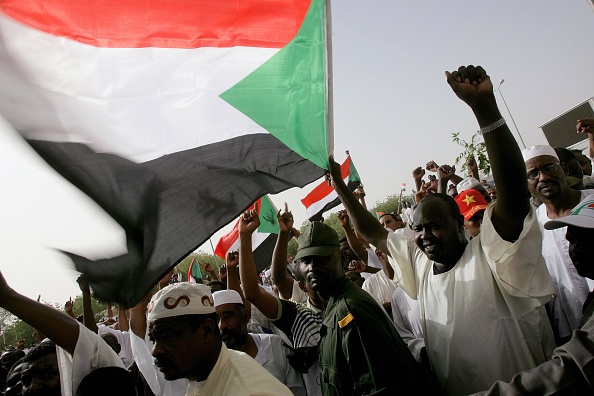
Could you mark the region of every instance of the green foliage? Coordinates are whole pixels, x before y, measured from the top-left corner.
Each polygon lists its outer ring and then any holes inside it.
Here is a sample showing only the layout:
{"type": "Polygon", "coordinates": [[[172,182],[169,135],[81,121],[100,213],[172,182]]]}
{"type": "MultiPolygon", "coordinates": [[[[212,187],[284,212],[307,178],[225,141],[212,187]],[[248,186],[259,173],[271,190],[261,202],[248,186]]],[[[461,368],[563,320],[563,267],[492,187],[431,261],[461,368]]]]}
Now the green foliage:
{"type": "Polygon", "coordinates": [[[295,238],[291,238],[288,244],[288,254],[290,254],[294,258],[297,252],[298,244],[295,238]]]}
{"type": "MultiPolygon", "coordinates": [[[[345,235],[344,229],[343,229],[338,220],[337,213],[333,213],[329,214],[324,214],[324,223],[326,224],[335,230],[340,238],[344,237],[345,235]]],[[[300,228],[300,232],[303,233],[304,229],[310,222],[307,220],[302,223],[300,228]]],[[[289,253],[293,256],[295,255],[291,250],[291,241],[289,244],[289,253]]],[[[296,254],[297,247],[296,242],[294,246],[296,254]]]]}
{"type": "Polygon", "coordinates": [[[344,237],[345,236],[345,232],[338,219],[337,213],[332,213],[330,214],[325,216],[324,219],[324,223],[332,228],[337,232],[339,239],[344,237]]]}
{"type": "Polygon", "coordinates": [[[26,348],[30,347],[32,342],[36,342],[33,337],[34,328],[4,309],[0,308],[0,331],[2,335],[0,338],[0,350],[8,348],[9,346],[16,347],[18,339],[24,339],[26,348]]]}
{"type": "Polygon", "coordinates": [[[375,212],[379,212],[390,213],[394,212],[398,213],[403,209],[400,205],[400,196],[396,194],[387,197],[384,201],[380,202],[376,202],[375,206],[370,210],[375,217],[375,212]]]}
{"type": "Polygon", "coordinates": [[[18,339],[25,339],[25,346],[28,347],[30,346],[32,342],[37,342],[33,337],[34,328],[25,322],[21,320],[17,320],[8,332],[6,341],[8,345],[16,346],[18,339]]]}
{"type": "Polygon", "coordinates": [[[484,141],[482,141],[480,131],[478,131],[472,135],[470,143],[460,138],[460,132],[452,133],[453,141],[463,148],[463,152],[461,152],[455,160],[456,165],[461,163],[460,171],[466,175],[468,172],[466,161],[474,154],[478,167],[479,171],[486,175],[490,174],[490,163],[488,158],[484,141]]]}
{"type": "MultiPolygon", "coordinates": [[[[107,303],[104,302],[96,298],[91,297],[91,305],[96,323],[100,322],[102,318],[107,317],[107,303]]],[[[81,294],[73,299],[73,311],[76,316],[83,315],[83,298],[81,294]]],[[[59,310],[63,310],[63,306],[56,304],[54,307],[59,310]]]]}
{"type": "MultiPolygon", "coordinates": [[[[225,260],[215,255],[211,254],[202,251],[198,251],[192,253],[185,258],[177,265],[176,270],[177,272],[181,272],[183,274],[187,274],[192,260],[195,258],[197,262],[204,264],[205,263],[210,263],[215,269],[215,271],[218,275],[219,268],[225,264],[225,260]]],[[[202,279],[205,279],[207,274],[201,266],[202,279]]]]}

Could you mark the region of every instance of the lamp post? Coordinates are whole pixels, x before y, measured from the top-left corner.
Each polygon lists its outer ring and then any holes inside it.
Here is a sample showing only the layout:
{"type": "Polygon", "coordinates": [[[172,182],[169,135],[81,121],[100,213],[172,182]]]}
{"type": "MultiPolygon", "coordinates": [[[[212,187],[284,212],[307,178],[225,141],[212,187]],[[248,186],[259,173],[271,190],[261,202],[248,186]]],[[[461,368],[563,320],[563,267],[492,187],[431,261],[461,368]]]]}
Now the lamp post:
{"type": "Polygon", "coordinates": [[[526,148],[526,146],[521,135],[516,123],[510,110],[504,98],[501,90],[500,89],[501,85],[503,84],[505,80],[501,79],[497,88],[495,91],[499,91],[501,97],[508,112],[516,130],[519,138],[524,149],[526,148]]]}

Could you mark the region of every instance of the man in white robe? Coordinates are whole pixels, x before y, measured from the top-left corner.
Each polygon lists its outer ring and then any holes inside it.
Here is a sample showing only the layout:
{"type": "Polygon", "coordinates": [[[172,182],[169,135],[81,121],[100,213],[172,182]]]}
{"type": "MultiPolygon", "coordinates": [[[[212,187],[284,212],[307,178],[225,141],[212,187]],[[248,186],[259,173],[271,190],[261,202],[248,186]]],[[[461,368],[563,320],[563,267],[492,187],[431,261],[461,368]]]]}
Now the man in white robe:
{"type": "Polygon", "coordinates": [[[454,200],[445,194],[431,194],[418,205],[413,215],[414,243],[402,236],[386,231],[368,212],[360,210],[354,197],[342,181],[337,164],[331,158],[330,165],[331,181],[355,226],[366,240],[389,256],[395,273],[393,280],[410,296],[419,300],[426,347],[431,365],[439,381],[448,394],[467,394],[488,388],[494,379],[510,379],[517,372],[535,367],[548,359],[554,347],[552,333],[543,305],[550,300],[554,289],[540,253],[541,233],[530,205],[524,163],[519,149],[497,106],[491,81],[482,67],[467,66],[446,74],[448,82],[457,96],[471,107],[481,128],[498,190],[498,200],[487,208],[479,237],[469,242],[465,239],[463,218],[454,200]]]}
{"type": "Polygon", "coordinates": [[[166,286],[153,296],[148,306],[148,317],[149,335],[154,343],[152,351],[155,365],[168,381],[184,378],[189,380],[186,395],[282,395],[291,396],[291,391],[249,356],[241,352],[230,350],[223,344],[217,323],[217,317],[211,292],[208,286],[186,282],[166,286]]]}
{"type": "Polygon", "coordinates": [[[568,341],[572,333],[578,326],[581,315],[581,309],[594,283],[579,275],[572,263],[568,253],[568,242],[565,237],[567,227],[550,230],[544,228],[545,222],[569,215],[570,211],[582,200],[588,196],[594,194],[592,189],[579,191],[571,189],[567,183],[568,168],[565,163],[561,163],[557,154],[552,147],[544,145],[536,145],[523,150],[529,189],[532,195],[543,202],[536,211],[538,221],[543,235],[542,254],[552,279],[555,290],[555,297],[548,305],[551,314],[553,331],[556,337],[557,344],[561,345],[568,341]]]}

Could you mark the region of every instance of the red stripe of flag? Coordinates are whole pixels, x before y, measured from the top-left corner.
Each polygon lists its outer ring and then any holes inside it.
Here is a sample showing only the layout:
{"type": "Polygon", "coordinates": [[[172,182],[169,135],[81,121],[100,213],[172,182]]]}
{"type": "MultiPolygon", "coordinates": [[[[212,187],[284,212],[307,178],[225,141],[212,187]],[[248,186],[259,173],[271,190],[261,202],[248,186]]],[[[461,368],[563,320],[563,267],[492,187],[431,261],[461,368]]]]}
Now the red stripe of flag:
{"type": "Polygon", "coordinates": [[[189,267],[187,275],[187,281],[190,282],[192,281],[192,272],[195,260],[193,257],[189,267]]]}
{"type": "Polygon", "coordinates": [[[88,1],[66,0],[50,0],[51,6],[47,6],[49,0],[0,0],[0,8],[5,14],[22,23],[47,33],[98,47],[129,48],[155,47],[162,48],[186,48],[247,46],[251,47],[282,48],[297,34],[312,0],[184,0],[98,0],[88,1]]]}
{"type": "MultiPolygon", "coordinates": [[[[311,191],[305,198],[301,200],[304,205],[307,208],[314,203],[319,201],[333,192],[333,188],[325,181],[324,181],[311,191]]],[[[343,180],[349,175],[350,166],[351,162],[350,156],[347,156],[346,160],[341,166],[341,173],[343,180]]]]}
{"type": "MultiPolygon", "coordinates": [[[[215,249],[215,254],[221,258],[226,259],[226,254],[235,242],[239,238],[238,229],[238,225],[239,221],[238,219],[232,230],[228,233],[221,237],[215,249]]],[[[255,206],[255,203],[248,208],[245,210],[253,210],[255,206]]],[[[261,204],[259,204],[258,207],[258,214],[260,214],[261,204]]],[[[255,202],[260,203],[261,199],[255,202]]]]}

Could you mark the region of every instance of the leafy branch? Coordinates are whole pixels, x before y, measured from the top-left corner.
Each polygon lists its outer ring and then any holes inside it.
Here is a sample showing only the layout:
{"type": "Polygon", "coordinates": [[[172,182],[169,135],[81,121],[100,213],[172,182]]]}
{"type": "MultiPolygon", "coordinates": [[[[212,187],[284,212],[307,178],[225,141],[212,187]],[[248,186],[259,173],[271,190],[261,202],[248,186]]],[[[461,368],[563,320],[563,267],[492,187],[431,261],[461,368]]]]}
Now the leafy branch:
{"type": "Polygon", "coordinates": [[[465,174],[469,173],[467,162],[471,155],[475,157],[479,171],[486,175],[491,173],[490,163],[487,155],[485,143],[482,141],[480,131],[478,131],[472,135],[470,142],[468,142],[460,137],[460,132],[452,133],[453,142],[457,144],[463,148],[463,151],[455,158],[455,163],[460,166],[461,171],[465,174]]]}

